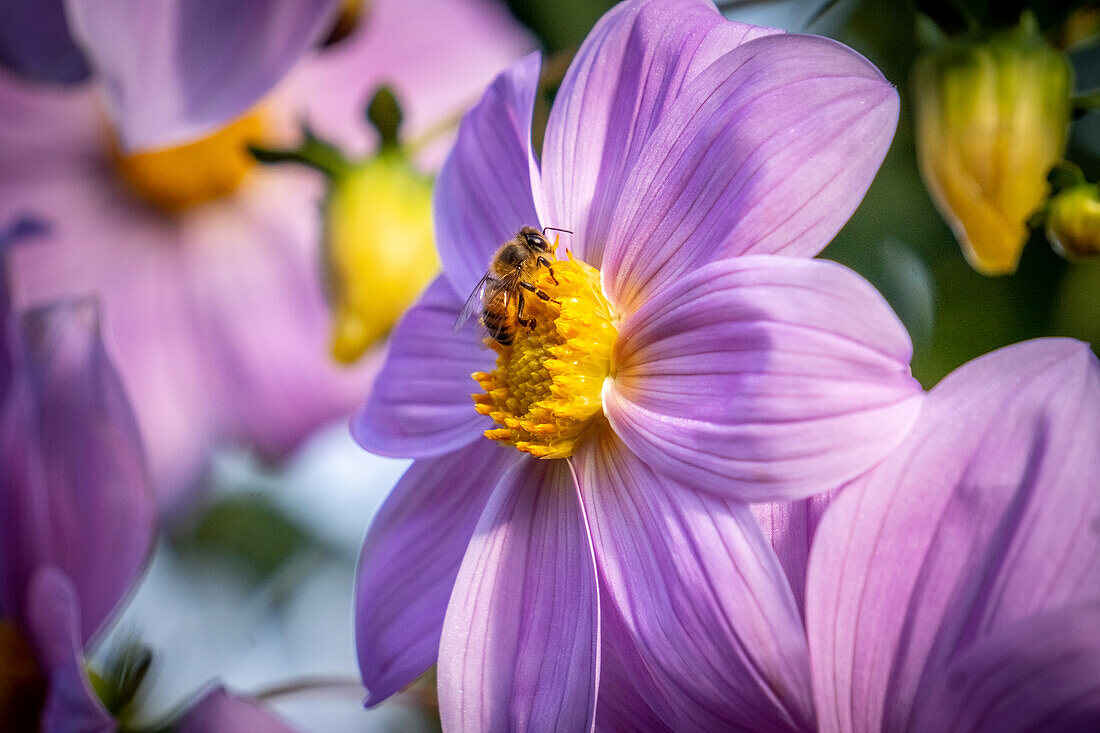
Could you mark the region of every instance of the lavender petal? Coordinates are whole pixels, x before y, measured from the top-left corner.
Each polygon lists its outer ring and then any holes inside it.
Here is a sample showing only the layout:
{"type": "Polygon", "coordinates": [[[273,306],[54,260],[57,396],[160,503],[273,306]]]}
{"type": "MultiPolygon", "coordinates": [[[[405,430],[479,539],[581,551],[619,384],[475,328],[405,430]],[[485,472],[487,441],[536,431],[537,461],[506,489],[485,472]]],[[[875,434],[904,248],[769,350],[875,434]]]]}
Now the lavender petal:
{"type": "Polygon", "coordinates": [[[670,476],[716,494],[744,502],[788,500],[809,496],[835,487],[873,466],[903,439],[919,412],[923,392],[908,370],[911,346],[906,332],[883,298],[864,280],[836,263],[775,256],[748,256],[715,262],[680,279],[633,313],[624,316],[618,334],[618,373],[602,394],[607,417],[623,441],[648,464],[670,476]]]}
{"type": "Polygon", "coordinates": [[[498,730],[567,731],[591,730],[594,723],[599,663],[599,617],[595,569],[586,521],[566,462],[524,459],[498,484],[481,518],[459,572],[444,623],[438,669],[439,705],[444,729],[465,731],[498,730]]]}
{"type": "Polygon", "coordinates": [[[356,641],[360,671],[369,694],[367,705],[375,705],[410,683],[436,662],[447,604],[463,558],[492,490],[519,456],[517,452],[506,453],[489,440],[480,440],[444,456],[416,461],[397,484],[376,515],[367,534],[359,564],[356,591],[356,641]]]}

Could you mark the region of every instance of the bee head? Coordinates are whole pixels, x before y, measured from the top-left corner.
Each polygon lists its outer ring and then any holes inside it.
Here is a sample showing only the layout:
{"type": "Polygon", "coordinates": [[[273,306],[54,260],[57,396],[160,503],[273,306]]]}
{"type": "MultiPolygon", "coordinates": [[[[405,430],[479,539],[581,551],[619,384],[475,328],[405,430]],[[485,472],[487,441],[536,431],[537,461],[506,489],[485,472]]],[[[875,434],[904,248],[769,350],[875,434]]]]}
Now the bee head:
{"type": "Polygon", "coordinates": [[[547,252],[551,251],[551,247],[547,239],[538,231],[530,227],[526,227],[520,232],[526,244],[530,249],[540,252],[547,252]]]}

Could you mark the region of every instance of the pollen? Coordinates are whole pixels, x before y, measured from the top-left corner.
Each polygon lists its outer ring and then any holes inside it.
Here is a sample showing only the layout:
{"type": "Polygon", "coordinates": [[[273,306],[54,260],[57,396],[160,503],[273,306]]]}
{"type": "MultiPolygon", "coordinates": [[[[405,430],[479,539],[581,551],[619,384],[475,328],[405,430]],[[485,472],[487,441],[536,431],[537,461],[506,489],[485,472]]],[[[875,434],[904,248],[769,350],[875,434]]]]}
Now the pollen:
{"type": "Polygon", "coordinates": [[[557,284],[544,267],[534,284],[556,302],[545,301],[526,292],[523,318],[536,320],[532,328],[518,324],[511,347],[488,340],[497,353],[496,369],[491,373],[479,372],[472,375],[484,392],[473,395],[477,411],[491,417],[498,427],[487,431],[484,435],[540,458],[563,458],[571,455],[590,427],[602,416],[601,388],[611,373],[611,355],[616,336],[616,316],[600,290],[598,270],[570,255],[568,260],[553,263],[557,284]]]}

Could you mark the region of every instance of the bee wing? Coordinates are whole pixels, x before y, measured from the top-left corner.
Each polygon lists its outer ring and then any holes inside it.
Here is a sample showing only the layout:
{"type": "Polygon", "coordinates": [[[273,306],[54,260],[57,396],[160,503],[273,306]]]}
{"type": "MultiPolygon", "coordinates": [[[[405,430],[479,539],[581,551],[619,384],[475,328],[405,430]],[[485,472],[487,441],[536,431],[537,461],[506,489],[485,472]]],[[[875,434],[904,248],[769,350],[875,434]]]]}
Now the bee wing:
{"type": "Polygon", "coordinates": [[[483,307],[483,296],[485,288],[492,276],[492,272],[487,272],[475,286],[463,305],[461,310],[453,325],[453,331],[457,333],[464,324],[469,320],[472,315],[483,307]]]}

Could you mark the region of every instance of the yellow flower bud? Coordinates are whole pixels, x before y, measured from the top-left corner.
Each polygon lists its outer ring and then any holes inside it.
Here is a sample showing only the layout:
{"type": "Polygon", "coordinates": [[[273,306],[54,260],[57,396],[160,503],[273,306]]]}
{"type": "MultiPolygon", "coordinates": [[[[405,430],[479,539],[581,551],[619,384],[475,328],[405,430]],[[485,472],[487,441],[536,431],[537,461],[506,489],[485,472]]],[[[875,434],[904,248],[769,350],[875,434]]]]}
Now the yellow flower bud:
{"type": "Polygon", "coordinates": [[[952,228],[973,268],[986,274],[1013,273],[1029,233],[1026,221],[1048,195],[1047,173],[1063,154],[1071,108],[1072,71],[1065,57],[1047,44],[1028,15],[1018,28],[980,41],[956,39],[946,41],[917,59],[912,75],[918,159],[922,176],[939,209],[952,228]]]}
{"type": "Polygon", "coordinates": [[[434,245],[431,214],[431,180],[413,168],[406,156],[397,150],[387,149],[375,157],[353,165],[333,176],[325,208],[325,258],[334,315],[332,346],[335,357],[342,362],[353,362],[374,342],[385,334],[439,270],[439,261],[434,245]]]}
{"type": "Polygon", "coordinates": [[[1047,207],[1046,230],[1047,237],[1059,253],[1067,257],[1083,257],[1100,255],[1100,186],[1087,184],[1072,187],[1057,194],[1050,199],[1047,207]]]}

